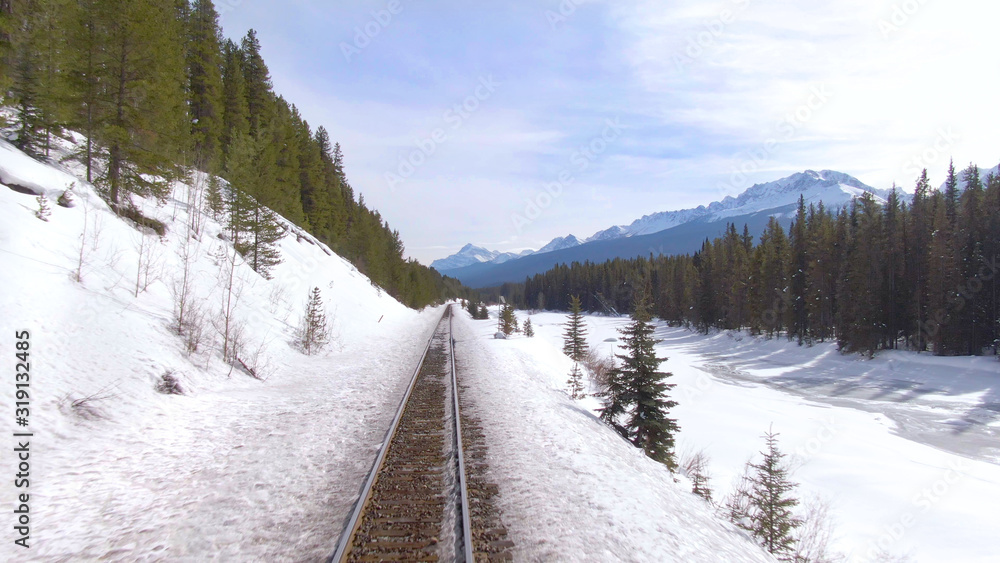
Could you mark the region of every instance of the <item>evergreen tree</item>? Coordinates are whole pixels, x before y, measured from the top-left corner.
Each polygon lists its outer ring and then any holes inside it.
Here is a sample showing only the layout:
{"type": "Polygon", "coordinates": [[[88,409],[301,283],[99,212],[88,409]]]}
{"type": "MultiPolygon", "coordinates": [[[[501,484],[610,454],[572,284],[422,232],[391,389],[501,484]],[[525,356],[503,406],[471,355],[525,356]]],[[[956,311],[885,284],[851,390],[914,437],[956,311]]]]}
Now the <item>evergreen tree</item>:
{"type": "Polygon", "coordinates": [[[563,352],[569,356],[575,362],[579,362],[584,360],[587,352],[587,345],[586,341],[587,329],[582,314],[581,303],[579,297],[575,295],[570,297],[570,314],[565,327],[563,352]]]}
{"type": "Polygon", "coordinates": [[[313,355],[322,350],[329,342],[330,338],[329,334],[330,330],[325,311],[325,305],[321,297],[320,289],[316,286],[309,295],[305,311],[296,334],[296,344],[306,355],[313,355]]]}
{"type": "Polygon", "coordinates": [[[958,181],[953,159],[949,162],[949,168],[947,174],[944,193],[946,210],[947,216],[953,227],[957,217],[958,202],[959,198],[958,181]]]}
{"type": "Polygon", "coordinates": [[[605,399],[605,405],[601,413],[601,419],[609,423],[650,457],[668,466],[672,471],[676,469],[674,450],[674,436],[679,429],[675,419],[669,418],[669,411],[678,404],[668,397],[668,392],[675,386],[664,382],[672,374],[659,371],[660,364],[667,359],[657,357],[654,348],[658,341],[652,337],[654,328],[648,315],[644,296],[640,293],[637,299],[632,323],[619,330],[627,353],[617,356],[622,363],[609,372],[609,387],[602,395],[605,399]],[[620,425],[620,419],[624,414],[627,420],[620,425]]]}
{"type": "Polygon", "coordinates": [[[271,269],[281,261],[277,243],[286,234],[276,215],[253,195],[265,189],[268,179],[262,166],[263,143],[261,139],[254,139],[244,133],[235,139],[230,159],[230,184],[227,194],[226,208],[229,214],[229,227],[234,246],[256,272],[269,279],[271,269]]]}
{"type": "Polygon", "coordinates": [[[96,124],[95,137],[106,147],[108,155],[107,174],[101,181],[107,188],[110,201],[115,207],[122,203],[122,195],[132,193],[164,197],[169,184],[154,178],[170,179],[175,176],[175,163],[185,135],[184,61],[179,26],[171,6],[154,0],[109,0],[95,4],[96,18],[103,47],[96,65],[98,80],[107,91],[96,98],[96,114],[107,117],[96,124]]]}
{"type": "Polygon", "coordinates": [[[191,131],[195,168],[208,171],[219,155],[223,123],[223,98],[221,36],[217,14],[212,0],[194,0],[189,18],[188,29],[187,69],[188,75],[188,107],[191,123],[191,131]]]}
{"type": "Polygon", "coordinates": [[[500,324],[500,330],[505,336],[509,336],[515,331],[517,324],[516,316],[514,310],[513,305],[509,304],[501,305],[499,322],[500,324]]]}
{"type": "Polygon", "coordinates": [[[223,108],[222,113],[221,145],[223,170],[228,170],[228,157],[235,138],[242,134],[249,134],[250,128],[246,97],[246,89],[243,68],[243,54],[237,45],[230,40],[226,40],[223,46],[222,97],[223,108]]]}
{"type": "Polygon", "coordinates": [[[582,375],[579,364],[578,362],[574,362],[570,373],[567,382],[570,392],[571,399],[585,398],[583,383],[582,385],[582,375]]]}
{"type": "Polygon", "coordinates": [[[750,532],[762,547],[781,560],[789,561],[794,560],[794,530],[803,522],[792,514],[792,508],[800,503],[790,493],[798,486],[789,480],[788,469],[781,460],[786,456],[777,448],[777,434],[769,431],[765,435],[767,450],[762,453],[763,458],[760,464],[749,464],[754,472],[750,479],[751,483],[750,498],[750,532]]]}
{"type": "Polygon", "coordinates": [[[37,196],[36,200],[40,208],[35,212],[36,217],[41,220],[47,222],[49,221],[49,217],[51,214],[51,209],[49,205],[48,200],[44,194],[37,196]]]}
{"type": "Polygon", "coordinates": [[[526,337],[531,338],[535,336],[534,329],[530,318],[525,320],[524,327],[524,333],[526,337]]]}
{"type": "Polygon", "coordinates": [[[273,94],[269,71],[261,54],[261,46],[255,30],[251,29],[242,41],[241,48],[243,57],[242,66],[245,87],[246,103],[250,135],[256,135],[269,124],[271,114],[273,94]]]}

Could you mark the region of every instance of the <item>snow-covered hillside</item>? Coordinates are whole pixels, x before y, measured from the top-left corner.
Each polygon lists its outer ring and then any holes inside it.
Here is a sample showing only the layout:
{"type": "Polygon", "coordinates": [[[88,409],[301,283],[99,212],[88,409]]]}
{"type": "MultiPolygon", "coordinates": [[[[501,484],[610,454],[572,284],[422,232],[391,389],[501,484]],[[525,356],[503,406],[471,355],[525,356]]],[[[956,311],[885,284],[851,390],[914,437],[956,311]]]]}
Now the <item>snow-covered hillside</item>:
{"type": "MultiPolygon", "coordinates": [[[[47,194],[53,210],[47,223],[36,218],[37,198],[0,186],[0,344],[13,357],[15,329],[31,332],[31,513],[31,552],[4,540],[0,560],[257,560],[318,559],[328,556],[438,312],[419,314],[400,305],[346,262],[305,234],[287,236],[280,242],[283,261],[270,281],[237,263],[234,322],[243,326],[244,356],[268,380],[260,381],[222,362],[217,327],[228,284],[222,264],[232,245],[218,238],[222,226],[208,218],[197,236],[190,233],[189,187],[178,184],[166,206],[136,199],[143,212],[168,224],[165,237],[141,232],[115,215],[74,170],[39,164],[0,141],[0,179],[47,194]],[[320,287],[333,323],[334,342],[322,355],[306,357],[290,345],[310,288],[320,287]],[[190,354],[173,328],[176,289],[188,254],[192,307],[205,314],[199,351],[190,354]],[[164,395],[155,390],[166,374],[176,377],[185,395],[164,395]],[[55,206],[57,197],[75,182],[73,208],[55,206]],[[135,296],[137,275],[147,287],[135,296]],[[82,282],[75,281],[83,253],[82,282]],[[140,273],[140,256],[151,267],[140,273]]],[[[11,408],[3,429],[13,431],[14,384],[0,386],[0,401],[11,408]]],[[[2,512],[12,514],[13,480],[4,479],[2,512]]],[[[1,465],[12,469],[12,455],[6,453],[1,465]]]]}
{"type": "Polygon", "coordinates": [[[616,226],[600,232],[586,240],[591,241],[655,233],[695,220],[715,221],[777,209],[797,204],[800,195],[804,196],[806,204],[823,202],[827,209],[836,209],[846,205],[866,191],[872,193],[878,201],[884,202],[888,195],[888,191],[875,189],[846,174],[828,170],[819,171],[807,170],[778,180],[752,186],[737,197],[728,196],[720,201],[691,209],[654,213],[643,217],[626,226],[616,226]]]}

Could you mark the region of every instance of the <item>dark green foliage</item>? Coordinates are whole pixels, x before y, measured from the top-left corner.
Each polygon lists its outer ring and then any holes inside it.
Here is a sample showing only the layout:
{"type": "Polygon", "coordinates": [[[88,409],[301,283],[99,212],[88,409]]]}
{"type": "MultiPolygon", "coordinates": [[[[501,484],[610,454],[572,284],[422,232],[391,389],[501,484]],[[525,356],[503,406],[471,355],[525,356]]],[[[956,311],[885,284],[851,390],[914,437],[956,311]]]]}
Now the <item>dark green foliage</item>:
{"type": "Polygon", "coordinates": [[[790,561],[794,559],[795,538],[792,533],[803,522],[792,514],[792,509],[800,503],[791,493],[798,485],[789,480],[788,469],[781,460],[786,456],[777,447],[777,434],[769,431],[765,435],[767,450],[761,453],[764,459],[758,464],[749,464],[753,472],[750,477],[749,504],[749,526],[744,525],[762,547],[781,560],[790,561]]]}
{"type": "Polygon", "coordinates": [[[526,337],[531,338],[535,336],[534,328],[533,328],[530,317],[525,320],[523,331],[526,337]]]}
{"type": "Polygon", "coordinates": [[[211,0],[194,0],[187,23],[187,39],[188,107],[191,123],[192,148],[196,168],[207,171],[219,155],[223,123],[221,32],[218,22],[218,15],[211,0]]]}
{"type": "Polygon", "coordinates": [[[517,330],[517,321],[513,305],[501,305],[499,320],[500,331],[506,336],[509,336],[517,330]]]}
{"type": "Polygon", "coordinates": [[[569,356],[575,362],[580,362],[584,360],[586,356],[588,348],[586,340],[587,329],[583,318],[580,299],[576,296],[571,296],[570,301],[570,315],[565,325],[566,329],[563,336],[564,340],[563,352],[569,356]]]}
{"type": "Polygon", "coordinates": [[[678,404],[669,398],[668,393],[675,386],[664,381],[673,374],[659,371],[660,364],[667,359],[656,357],[654,348],[658,341],[653,338],[654,328],[646,308],[646,299],[641,290],[636,299],[635,311],[632,323],[619,330],[626,354],[615,355],[621,363],[610,371],[608,388],[601,394],[606,403],[601,413],[601,419],[608,423],[650,457],[665,464],[673,471],[677,467],[674,452],[674,436],[679,430],[676,420],[668,417],[669,411],[678,404]]]}
{"type": "Polygon", "coordinates": [[[270,270],[280,262],[280,255],[276,243],[284,236],[285,232],[274,212],[259,202],[258,194],[265,193],[269,185],[266,164],[263,154],[266,150],[264,140],[251,138],[248,134],[241,134],[235,139],[230,159],[232,169],[227,197],[228,224],[234,246],[252,268],[264,277],[270,279],[270,270]]]}

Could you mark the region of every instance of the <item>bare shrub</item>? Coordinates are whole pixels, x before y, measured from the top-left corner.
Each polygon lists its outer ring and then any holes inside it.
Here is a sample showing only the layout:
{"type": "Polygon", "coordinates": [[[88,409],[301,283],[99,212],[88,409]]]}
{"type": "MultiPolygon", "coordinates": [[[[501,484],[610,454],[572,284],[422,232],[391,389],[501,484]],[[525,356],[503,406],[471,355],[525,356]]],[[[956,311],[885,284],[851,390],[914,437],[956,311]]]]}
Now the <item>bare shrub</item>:
{"type": "Polygon", "coordinates": [[[590,347],[587,351],[583,359],[583,364],[589,373],[591,381],[599,390],[603,390],[607,388],[609,381],[609,373],[613,366],[613,359],[601,354],[596,347],[590,347]]]}
{"type": "Polygon", "coordinates": [[[68,410],[75,416],[84,420],[102,420],[108,418],[104,411],[98,405],[98,403],[116,397],[111,391],[109,385],[89,395],[83,397],[75,398],[71,395],[66,395],[60,405],[64,410],[68,410]]]}
{"type": "Polygon", "coordinates": [[[262,339],[261,343],[254,349],[245,351],[245,356],[238,357],[237,360],[243,369],[252,377],[261,381],[265,381],[272,375],[275,370],[267,353],[267,343],[266,339],[262,339]]]}
{"type": "Polygon", "coordinates": [[[161,380],[156,383],[155,390],[160,393],[171,395],[184,395],[184,392],[180,384],[179,380],[174,374],[174,370],[168,370],[161,376],[161,380]]]}
{"type": "Polygon", "coordinates": [[[189,303],[183,324],[179,325],[179,333],[182,337],[185,345],[185,350],[188,355],[197,354],[211,338],[206,329],[208,315],[202,301],[193,301],[189,303]]]}
{"type": "Polygon", "coordinates": [[[829,502],[819,498],[812,498],[805,505],[802,525],[799,529],[794,560],[798,562],[823,563],[833,563],[842,561],[846,558],[839,553],[831,552],[830,548],[833,532],[833,523],[829,514],[829,502]]]}
{"type": "Polygon", "coordinates": [[[752,472],[752,460],[746,460],[743,471],[739,476],[734,478],[731,491],[723,500],[720,509],[724,518],[746,530],[752,529],[751,514],[753,509],[751,496],[753,485],[751,476],[752,472]]]}
{"type": "Polygon", "coordinates": [[[691,455],[684,456],[681,462],[680,467],[681,471],[692,480],[692,492],[702,497],[712,503],[712,492],[710,484],[711,478],[708,468],[709,458],[703,449],[691,455]]]}

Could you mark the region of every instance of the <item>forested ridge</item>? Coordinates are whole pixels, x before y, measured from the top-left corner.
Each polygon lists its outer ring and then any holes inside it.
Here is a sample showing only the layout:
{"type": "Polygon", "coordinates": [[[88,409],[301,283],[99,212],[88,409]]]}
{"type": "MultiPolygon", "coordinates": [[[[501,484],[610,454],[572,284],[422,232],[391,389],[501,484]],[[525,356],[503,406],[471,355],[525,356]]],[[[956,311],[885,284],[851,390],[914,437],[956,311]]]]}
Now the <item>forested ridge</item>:
{"type": "Polygon", "coordinates": [[[120,214],[136,218],[131,194],[165,200],[175,180],[189,180],[192,169],[223,177],[233,189],[210,183],[207,201],[213,213],[227,222],[237,248],[262,276],[280,259],[269,245],[282,234],[270,209],[316,236],[358,267],[375,283],[409,306],[420,307],[465,292],[458,282],[405,257],[401,236],[357,195],[344,174],[344,153],[323,126],[313,129],[293,104],[274,92],[257,34],[251,29],[239,43],[224,38],[212,0],[18,0],[0,0],[0,92],[5,106],[16,108],[14,122],[1,124],[17,148],[38,159],[51,158],[55,137],[75,130],[86,137],[75,157],[86,166],[86,175],[120,214]]]}
{"type": "Polygon", "coordinates": [[[724,236],[703,243],[701,250],[691,255],[617,259],[604,263],[563,264],[518,284],[506,284],[497,291],[522,307],[568,310],[572,296],[579,295],[585,309],[598,312],[629,313],[636,289],[645,289],[653,298],[652,313],[675,325],[686,325],[707,333],[710,329],[741,330],[769,336],[785,335],[801,344],[835,340],[843,351],[871,353],[883,349],[905,348],[943,355],[972,355],[996,351],[1000,333],[1000,290],[996,281],[1000,249],[1000,178],[991,172],[984,183],[975,164],[958,174],[952,164],[943,190],[932,189],[925,170],[917,181],[911,202],[894,189],[884,206],[867,193],[836,212],[800,201],[795,218],[784,225],[773,217],[759,240],[731,224],[724,236]]]}

